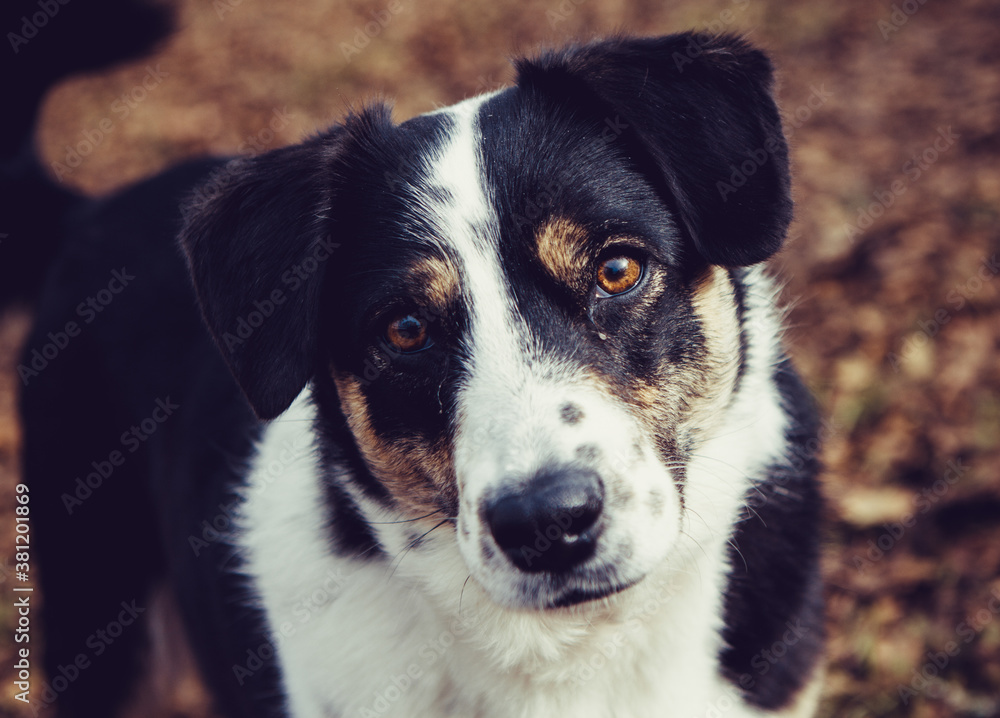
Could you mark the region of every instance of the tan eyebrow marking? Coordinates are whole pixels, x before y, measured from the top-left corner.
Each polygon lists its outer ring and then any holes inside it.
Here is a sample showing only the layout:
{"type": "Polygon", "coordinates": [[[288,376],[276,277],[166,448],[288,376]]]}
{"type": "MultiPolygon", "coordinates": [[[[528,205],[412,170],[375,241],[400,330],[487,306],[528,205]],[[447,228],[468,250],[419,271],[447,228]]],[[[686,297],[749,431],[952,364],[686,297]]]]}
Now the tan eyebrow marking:
{"type": "Polygon", "coordinates": [[[438,314],[445,313],[449,305],[459,294],[460,287],[458,275],[451,263],[439,257],[424,257],[411,264],[406,273],[408,280],[414,284],[418,289],[419,296],[438,314]]]}
{"type": "Polygon", "coordinates": [[[551,275],[562,283],[576,288],[583,281],[590,281],[585,275],[588,263],[588,258],[585,248],[587,233],[581,226],[565,218],[556,218],[546,222],[535,234],[537,254],[542,263],[551,275]]]}

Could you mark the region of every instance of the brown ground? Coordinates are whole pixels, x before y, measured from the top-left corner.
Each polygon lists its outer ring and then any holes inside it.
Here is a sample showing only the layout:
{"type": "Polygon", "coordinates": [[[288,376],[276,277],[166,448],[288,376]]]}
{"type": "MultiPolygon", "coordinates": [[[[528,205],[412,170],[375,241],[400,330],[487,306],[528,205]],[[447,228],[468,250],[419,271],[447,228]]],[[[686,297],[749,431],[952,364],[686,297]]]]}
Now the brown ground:
{"type": "MultiPolygon", "coordinates": [[[[397,0],[400,9],[368,44],[346,58],[343,49],[388,1],[267,3],[262,0],[181,1],[180,30],[155,57],[59,85],[46,104],[40,135],[46,162],[64,161],[66,147],[108,117],[113,129],[65,180],[90,193],[106,192],[191,155],[235,152],[249,137],[266,146],[284,145],[339,118],[347,108],[378,95],[395,97],[399,119],[509,81],[505,55],[520,48],[624,28],[644,35],[706,27],[742,32],[771,51],[781,71],[780,99],[793,137],[797,216],[791,240],[779,261],[791,317],[790,348],[828,419],[824,454],[830,510],[826,571],[829,582],[829,674],[823,716],[1000,716],[1000,615],[990,610],[990,592],[1000,593],[1000,283],[996,261],[1000,248],[1000,138],[1000,4],[986,0],[815,3],[801,0],[666,1],[567,0],[538,3],[397,0]],[[124,118],[112,104],[142,81],[150,64],[167,74],[124,118]],[[272,138],[266,130],[277,112],[288,116],[272,138]]],[[[16,352],[29,324],[26,311],[11,311],[0,322],[0,585],[11,586],[13,485],[17,482],[16,352]]],[[[6,598],[0,604],[0,714],[17,711],[10,679],[14,617],[6,598]]],[[[203,711],[182,709],[172,715],[203,716],[203,711]]]]}

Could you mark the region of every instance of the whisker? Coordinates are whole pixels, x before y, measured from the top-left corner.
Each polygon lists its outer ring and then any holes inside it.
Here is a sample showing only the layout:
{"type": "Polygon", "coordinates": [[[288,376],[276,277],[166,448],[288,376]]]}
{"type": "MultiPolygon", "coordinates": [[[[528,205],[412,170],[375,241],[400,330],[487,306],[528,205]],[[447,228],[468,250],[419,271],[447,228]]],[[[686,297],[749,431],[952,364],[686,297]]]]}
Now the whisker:
{"type": "Polygon", "coordinates": [[[699,519],[704,524],[706,528],[711,529],[712,528],[706,520],[698,514],[698,512],[694,510],[689,507],[685,507],[685,515],[688,516],[693,515],[699,519]]]}
{"type": "Polygon", "coordinates": [[[735,542],[730,539],[727,542],[737,554],[744,563],[745,570],[749,573],[749,569],[747,561],[745,557],[735,542]]]}
{"type": "Polygon", "coordinates": [[[691,453],[691,457],[696,458],[715,461],[729,468],[733,469],[741,474],[745,477],[746,476],[745,472],[737,466],[720,458],[708,455],[691,453]]]}
{"type": "Polygon", "coordinates": [[[462,603],[464,596],[464,592],[467,585],[469,581],[472,577],[470,573],[469,575],[463,584],[460,594],[460,598],[458,610],[459,615],[461,618],[462,610],[462,603]]]}
{"type": "MultiPolygon", "coordinates": [[[[692,454],[693,457],[701,459],[713,460],[736,471],[742,478],[751,480],[750,487],[762,500],[766,501],[767,497],[760,488],[757,482],[750,476],[743,471],[738,467],[724,460],[711,456],[699,454],[692,454]]],[[[713,473],[713,476],[721,480],[727,480],[727,477],[723,477],[713,473]]]]}
{"type": "Polygon", "coordinates": [[[427,531],[411,540],[407,545],[400,553],[390,564],[391,571],[387,579],[391,579],[395,572],[400,566],[405,555],[417,544],[433,531],[452,520],[450,517],[444,519],[427,531]],[[391,565],[395,562],[395,566],[391,565]]]}
{"type": "Polygon", "coordinates": [[[368,522],[372,525],[390,525],[407,523],[422,520],[443,512],[444,509],[439,509],[425,515],[409,519],[403,519],[395,521],[377,522],[368,522]]]}
{"type": "MultiPolygon", "coordinates": [[[[700,551],[702,552],[706,559],[711,559],[710,555],[707,552],[702,546],[698,540],[694,538],[694,536],[682,529],[678,532],[692,540],[700,551]]],[[[700,575],[700,566],[698,569],[700,575]]]]}

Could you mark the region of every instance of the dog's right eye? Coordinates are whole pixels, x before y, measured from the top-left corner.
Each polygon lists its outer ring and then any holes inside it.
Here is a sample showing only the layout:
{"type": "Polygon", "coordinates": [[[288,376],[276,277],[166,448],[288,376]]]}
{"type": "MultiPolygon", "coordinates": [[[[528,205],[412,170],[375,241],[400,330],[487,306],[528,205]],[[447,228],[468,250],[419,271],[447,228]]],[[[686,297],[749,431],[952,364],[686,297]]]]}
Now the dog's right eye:
{"type": "Polygon", "coordinates": [[[429,347],[431,343],[427,327],[427,322],[411,314],[406,314],[397,317],[390,322],[386,331],[386,339],[393,348],[403,353],[412,353],[420,351],[429,347]]]}
{"type": "Polygon", "coordinates": [[[610,256],[602,261],[598,269],[596,280],[597,295],[602,298],[624,294],[636,286],[643,277],[643,264],[636,258],[628,254],[619,254],[610,256]]]}

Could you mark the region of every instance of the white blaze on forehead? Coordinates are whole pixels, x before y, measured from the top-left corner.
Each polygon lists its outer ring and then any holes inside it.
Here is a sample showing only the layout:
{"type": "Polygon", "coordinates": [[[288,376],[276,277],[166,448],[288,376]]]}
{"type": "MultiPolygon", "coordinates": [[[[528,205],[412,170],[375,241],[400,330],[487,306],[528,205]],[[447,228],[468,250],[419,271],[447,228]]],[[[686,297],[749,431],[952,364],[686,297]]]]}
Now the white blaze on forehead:
{"type": "Polygon", "coordinates": [[[426,203],[434,208],[434,220],[440,233],[439,241],[459,263],[470,319],[469,335],[464,338],[470,359],[468,381],[462,388],[458,415],[459,433],[456,449],[456,467],[461,481],[470,460],[479,458],[494,465],[502,458],[487,449],[502,433],[506,442],[513,440],[507,421],[526,417],[524,401],[537,393],[538,375],[554,373],[550,361],[545,367],[538,352],[533,350],[531,337],[520,316],[504,276],[500,255],[499,223],[482,166],[481,148],[482,140],[478,125],[478,112],[486,98],[480,97],[465,101],[441,113],[453,123],[439,155],[428,160],[429,183],[438,193],[426,203]]]}

